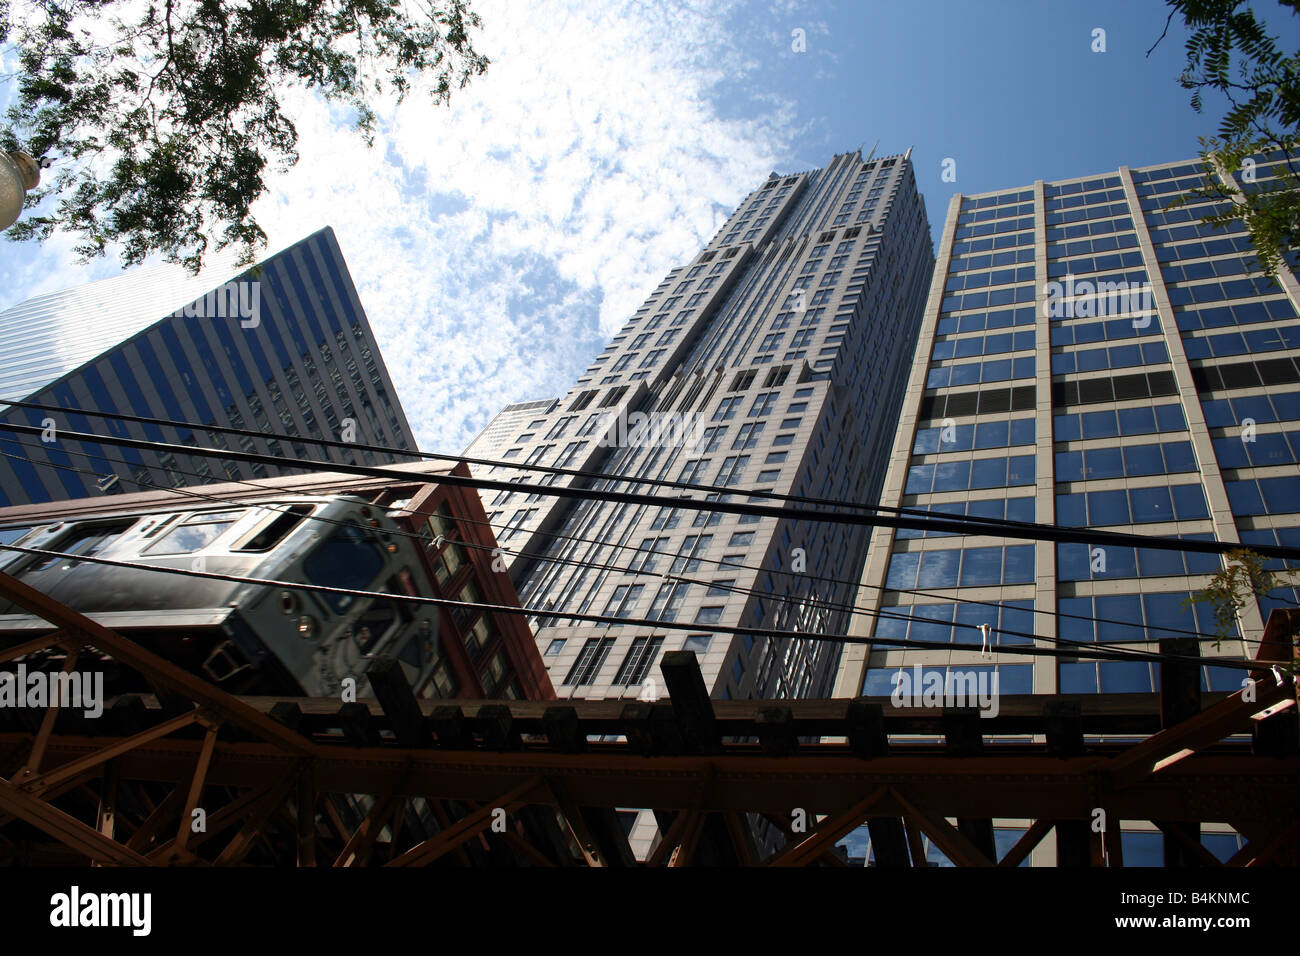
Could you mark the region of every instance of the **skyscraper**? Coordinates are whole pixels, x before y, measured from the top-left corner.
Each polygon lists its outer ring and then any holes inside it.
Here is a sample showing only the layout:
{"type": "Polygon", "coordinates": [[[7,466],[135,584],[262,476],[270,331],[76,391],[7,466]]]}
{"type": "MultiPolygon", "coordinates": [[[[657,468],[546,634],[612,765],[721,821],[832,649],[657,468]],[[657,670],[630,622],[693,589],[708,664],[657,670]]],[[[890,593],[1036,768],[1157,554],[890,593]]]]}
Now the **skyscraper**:
{"type": "MultiPolygon", "coordinates": [[[[1294,253],[1276,283],[1259,273],[1245,229],[1201,226],[1205,202],[1170,207],[1200,182],[1199,162],[1180,162],[952,199],[880,504],[930,512],[1242,543],[1300,546],[1300,296],[1294,253]]],[[[1152,692],[1159,666],[1148,662],[1012,656],[999,650],[1012,645],[1051,646],[1055,640],[1119,642],[1153,651],[1161,638],[1216,632],[1208,605],[1183,605],[1222,565],[1218,555],[899,530],[880,527],[872,535],[851,633],[865,637],[920,639],[951,644],[940,650],[850,645],[842,657],[834,696],[890,696],[899,674],[997,674],[1000,694],[1152,692]]],[[[1244,608],[1234,640],[1201,640],[1203,690],[1238,690],[1242,672],[1212,665],[1215,657],[1252,657],[1273,600],[1244,608]]],[[[1125,833],[1126,861],[1159,854],[1160,834],[1125,833]]],[[[1269,180],[1276,155],[1224,182],[1250,189],[1269,180]]],[[[1227,831],[1205,837],[1207,846],[1220,855],[1237,847],[1227,831]]],[[[1009,841],[1023,821],[998,831],[1009,841]]],[[[1294,589],[1274,596],[1297,604],[1294,589]]]]}
{"type": "MultiPolygon", "coordinates": [[[[773,175],[745,198],[708,246],[665,278],[564,397],[508,406],[471,444],[466,455],[518,462],[518,469],[494,467],[495,476],[560,484],[586,480],[527,471],[530,465],[578,468],[595,476],[620,475],[735,488],[709,497],[770,503],[757,492],[790,493],[870,503],[878,496],[933,261],[926,217],[908,155],[863,160],[857,152],[836,156],[825,168],[788,176],[773,175]]],[[[536,622],[538,643],[560,697],[656,697],[657,660],[666,650],[695,650],[712,695],[723,698],[825,695],[835,674],[838,646],[813,640],[764,638],[716,631],[715,626],[781,628],[816,634],[843,630],[867,542],[864,529],[851,526],[593,501],[580,502],[507,491],[483,495],[525,606],[692,625],[690,630],[590,624],[544,615],[536,622]]],[[[620,490],[675,492],[642,484],[618,483],[620,490]]]]}
{"type": "Polygon", "coordinates": [[[286,444],[274,439],[233,438],[215,432],[130,423],[0,405],[0,420],[47,428],[41,437],[0,431],[0,504],[20,504],[281,473],[277,467],[62,440],[58,431],[108,432],[116,436],[331,461],[385,464],[395,457],[322,448],[310,439],[326,438],[414,449],[415,444],[332,230],[327,227],[247,270],[237,270],[225,259],[196,278],[158,266],[26,301],[1,313],[0,398],[208,425],[231,426],[303,438],[286,444]],[[71,468],[94,470],[99,480],[75,473],[71,468]]]}

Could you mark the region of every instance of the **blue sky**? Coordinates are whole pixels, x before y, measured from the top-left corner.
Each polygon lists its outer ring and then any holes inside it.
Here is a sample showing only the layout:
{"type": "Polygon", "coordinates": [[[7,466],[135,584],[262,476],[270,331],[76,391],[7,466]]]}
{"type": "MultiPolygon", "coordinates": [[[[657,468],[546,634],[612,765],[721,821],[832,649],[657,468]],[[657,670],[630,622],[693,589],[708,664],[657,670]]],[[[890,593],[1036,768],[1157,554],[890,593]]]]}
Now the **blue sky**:
{"type": "MultiPolygon", "coordinates": [[[[486,27],[477,45],[494,64],[446,109],[413,97],[400,106],[381,104],[382,130],[369,151],[338,111],[296,92],[285,103],[301,134],[299,166],[275,178],[256,211],[275,251],[326,224],[334,226],[398,392],[423,449],[458,452],[503,404],[561,395],[670,268],[688,261],[741,199],[774,169],[781,173],[821,166],[834,154],[861,147],[894,154],[909,147],[936,236],[953,191],[978,192],[1189,157],[1217,126],[1217,109],[1198,116],[1178,83],[1186,32],[1176,23],[1151,57],[1145,55],[1163,28],[1168,8],[1156,0],[983,0],[862,0],[830,4],[797,0],[562,0],[477,0],[486,27]],[[955,160],[956,183],[940,179],[944,159],[955,160]],[[1097,28],[1105,31],[1105,52],[1091,51],[1097,28]],[[793,50],[795,30],[803,31],[805,51],[793,50]]],[[[0,310],[28,297],[120,272],[115,257],[79,265],[68,239],[40,246],[0,243],[0,310]]],[[[1300,20],[1260,1],[1259,8],[1293,51],[1300,43],[1300,20]]]]}

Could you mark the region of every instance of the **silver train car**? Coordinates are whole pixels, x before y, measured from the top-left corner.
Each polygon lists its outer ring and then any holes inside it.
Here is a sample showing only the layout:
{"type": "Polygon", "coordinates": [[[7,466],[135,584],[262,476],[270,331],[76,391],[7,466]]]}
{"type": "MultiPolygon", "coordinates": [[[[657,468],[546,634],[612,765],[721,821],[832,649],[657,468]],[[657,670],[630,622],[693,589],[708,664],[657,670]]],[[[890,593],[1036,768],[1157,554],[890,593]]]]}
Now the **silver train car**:
{"type": "MultiPolygon", "coordinates": [[[[376,659],[398,659],[416,694],[433,697],[432,674],[438,662],[438,606],[378,597],[364,597],[173,574],[0,550],[0,570],[233,693],[301,693],[311,696],[340,696],[345,678],[355,678],[357,697],[371,696],[365,669],[376,659]]],[[[416,546],[382,511],[359,497],[339,496],[289,496],[261,502],[84,517],[25,528],[0,528],[0,542],[138,564],[403,595],[431,596],[416,546]]],[[[0,642],[15,643],[50,629],[49,624],[12,604],[0,600],[0,642]]]]}

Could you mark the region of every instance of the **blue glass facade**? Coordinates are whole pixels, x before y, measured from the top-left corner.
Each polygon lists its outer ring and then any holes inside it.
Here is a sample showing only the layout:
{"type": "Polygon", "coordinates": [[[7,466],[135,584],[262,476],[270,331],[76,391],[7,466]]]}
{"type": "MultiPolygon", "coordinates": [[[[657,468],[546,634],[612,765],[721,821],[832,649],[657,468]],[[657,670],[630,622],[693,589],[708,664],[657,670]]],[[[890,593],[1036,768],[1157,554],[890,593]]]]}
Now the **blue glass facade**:
{"type": "MultiPolygon", "coordinates": [[[[1203,227],[1207,204],[1169,205],[1200,182],[1199,163],[1175,163],[952,200],[882,504],[942,514],[987,516],[1191,539],[1300,546],[1300,294],[1294,253],[1276,283],[1259,272],[1245,230],[1203,227]]],[[[1300,597],[1290,588],[1245,609],[1221,647],[1209,608],[1185,603],[1222,565],[1219,556],[1148,549],[1037,543],[983,536],[876,529],[868,555],[853,633],[869,637],[936,641],[951,648],[848,647],[841,662],[836,696],[890,696],[899,671],[999,673],[999,693],[1148,693],[1158,688],[1158,668],[1145,662],[1015,656],[1003,650],[1016,643],[1108,642],[1154,650],[1156,640],[1201,633],[1202,687],[1214,691],[1239,689],[1241,672],[1213,665],[1215,658],[1252,656],[1270,607],[1300,597]]],[[[1156,835],[1125,832],[1125,855],[1139,856],[1156,835]]],[[[1206,845],[1227,852],[1236,835],[1206,833],[1206,845]]],[[[1267,182],[1275,156],[1260,162],[1257,180],[1267,182]]]]}
{"type": "MultiPolygon", "coordinates": [[[[996,517],[1224,541],[1300,544],[1300,327],[1295,276],[1289,267],[1278,283],[1258,273],[1244,229],[1218,230],[1199,225],[1205,204],[1167,208],[1199,180],[1197,164],[1180,163],[953,200],[909,392],[883,503],[942,514],[996,517]]],[[[1101,555],[1083,544],[1035,545],[993,538],[882,529],[876,533],[859,603],[880,616],[860,622],[858,631],[889,638],[934,631],[937,614],[955,645],[980,643],[978,624],[1004,630],[1006,606],[1040,609],[1026,633],[1084,641],[1153,642],[1180,630],[1213,635],[1214,625],[1205,611],[1182,603],[1222,566],[1216,556],[1133,548],[1106,548],[1101,555]]],[[[1040,658],[1032,664],[1034,692],[1152,691],[1157,677],[1147,666],[1040,658]]],[[[844,660],[837,693],[880,693],[900,667],[987,665],[969,651],[881,649],[844,660]]],[[[1245,654],[1242,639],[1257,639],[1271,601],[1245,612],[1232,642],[1204,641],[1204,656],[1245,654]]],[[[1207,689],[1235,689],[1238,678],[1208,661],[1202,677],[1207,689]]]]}
{"type": "MultiPolygon", "coordinates": [[[[332,232],[327,227],[230,280],[257,310],[212,309],[213,297],[153,269],[107,281],[110,290],[72,290],[17,306],[0,315],[7,339],[27,342],[25,356],[10,356],[13,367],[0,367],[0,380],[13,389],[37,387],[0,396],[55,405],[278,433],[292,437],[344,439],[415,450],[415,443],[332,232]],[[91,346],[99,351],[69,371],[67,354],[81,356],[91,346]],[[97,312],[67,313],[97,303],[112,313],[101,323],[97,312]],[[73,329],[78,324],[88,329],[81,339],[73,329]],[[104,341],[126,330],[125,340],[104,341]]],[[[382,464],[396,457],[323,448],[310,442],[227,436],[213,431],[119,422],[68,414],[0,407],[0,420],[43,426],[52,420],[54,441],[0,431],[0,506],[231,479],[257,478],[281,472],[276,467],[57,439],[59,429],[317,460],[382,464]]]]}

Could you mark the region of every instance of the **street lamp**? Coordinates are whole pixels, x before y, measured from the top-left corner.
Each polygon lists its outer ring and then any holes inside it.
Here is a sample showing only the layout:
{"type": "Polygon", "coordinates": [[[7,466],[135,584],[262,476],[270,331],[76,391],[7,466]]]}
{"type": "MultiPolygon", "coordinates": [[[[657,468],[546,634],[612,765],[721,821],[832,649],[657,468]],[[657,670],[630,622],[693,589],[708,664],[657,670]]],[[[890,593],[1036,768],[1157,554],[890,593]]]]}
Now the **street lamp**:
{"type": "Polygon", "coordinates": [[[0,152],[0,230],[6,229],[18,219],[22,211],[26,192],[36,187],[40,179],[40,164],[24,151],[0,152]]]}

